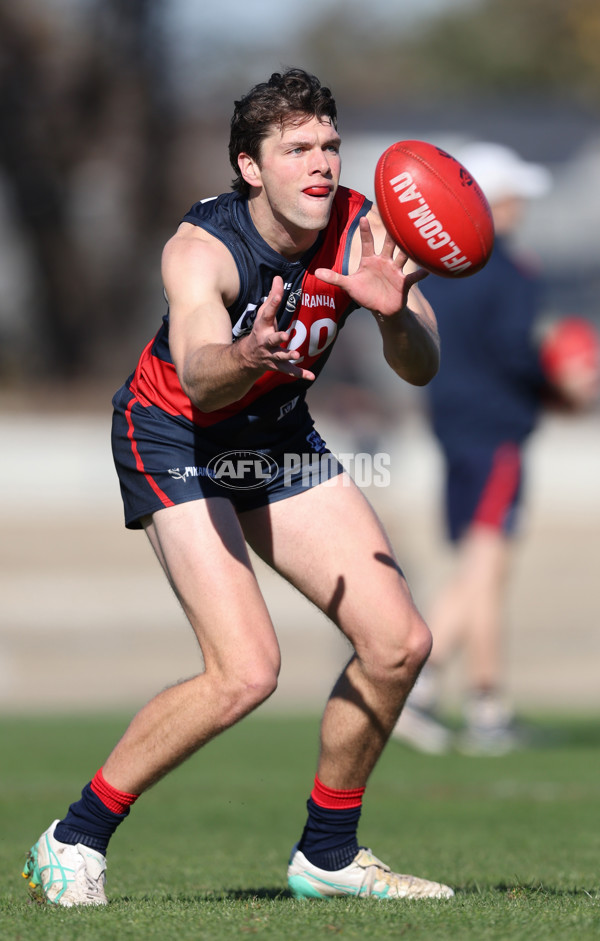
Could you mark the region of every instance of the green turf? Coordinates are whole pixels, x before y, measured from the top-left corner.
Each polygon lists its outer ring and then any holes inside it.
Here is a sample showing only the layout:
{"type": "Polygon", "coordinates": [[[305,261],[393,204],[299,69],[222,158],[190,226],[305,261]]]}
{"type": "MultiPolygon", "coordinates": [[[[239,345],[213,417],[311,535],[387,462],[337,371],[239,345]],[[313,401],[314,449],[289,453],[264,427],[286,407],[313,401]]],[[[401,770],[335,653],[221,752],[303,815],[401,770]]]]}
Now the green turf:
{"type": "Polygon", "coordinates": [[[20,871],[27,848],[89,780],[125,724],[124,718],[4,718],[0,732],[0,936],[3,941],[96,941],[224,939],[251,936],[278,939],[413,939],[417,941],[550,941],[600,939],[600,723],[598,719],[537,723],[543,735],[537,747],[502,758],[426,757],[391,743],[370,781],[358,837],[395,868],[449,882],[458,890],[453,901],[390,902],[349,899],[305,903],[291,899],[285,891],[285,864],[290,847],[301,832],[316,759],[317,719],[255,715],[230,731],[143,797],[114,839],[110,849],[107,891],[111,902],[106,909],[67,910],[30,903],[20,871]]]}

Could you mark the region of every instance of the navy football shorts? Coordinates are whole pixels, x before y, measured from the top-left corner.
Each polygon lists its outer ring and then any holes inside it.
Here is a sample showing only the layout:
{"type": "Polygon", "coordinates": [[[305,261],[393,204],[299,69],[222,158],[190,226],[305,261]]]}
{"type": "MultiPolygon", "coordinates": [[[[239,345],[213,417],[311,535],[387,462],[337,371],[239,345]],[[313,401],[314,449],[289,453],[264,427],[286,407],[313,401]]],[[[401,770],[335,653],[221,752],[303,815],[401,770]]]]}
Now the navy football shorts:
{"type": "Polygon", "coordinates": [[[315,429],[308,411],[302,412],[300,422],[291,423],[274,448],[228,446],[183,417],[172,416],[155,406],[144,406],[124,385],[113,398],[112,450],[124,505],[125,526],[131,529],[141,528],[141,518],[162,508],[215,496],[229,498],[238,512],[258,508],[289,497],[327,481],[343,472],[343,468],[315,429]]]}
{"type": "Polygon", "coordinates": [[[509,535],[515,531],[522,490],[522,465],[520,449],[515,442],[506,442],[495,448],[485,448],[476,446],[446,455],[446,513],[449,536],[452,541],[457,542],[471,525],[484,525],[509,535]]]}

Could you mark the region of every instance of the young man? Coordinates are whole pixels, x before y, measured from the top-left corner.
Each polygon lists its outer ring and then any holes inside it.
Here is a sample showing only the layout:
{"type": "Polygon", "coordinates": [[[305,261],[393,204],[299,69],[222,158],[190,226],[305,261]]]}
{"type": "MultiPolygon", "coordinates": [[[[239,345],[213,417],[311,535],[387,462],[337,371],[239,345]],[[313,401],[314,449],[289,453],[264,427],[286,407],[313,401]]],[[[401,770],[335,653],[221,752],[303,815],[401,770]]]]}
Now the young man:
{"type": "Polygon", "coordinates": [[[356,832],[365,785],[430,649],[431,635],[415,607],[383,528],[362,494],[328,452],[310,417],[304,395],[324,364],[336,335],[350,312],[361,306],[373,312],[381,333],[385,359],[401,378],[418,385],[428,382],[438,369],[439,348],[435,317],[415,286],[426,272],[409,267],[385,233],[377,212],[363,196],[338,185],[341,167],[335,103],[328,89],[302,70],[291,69],[257,86],[236,104],[231,126],[230,157],[235,174],[233,192],[194,205],[164,250],[163,277],[169,308],[160,331],[142,354],[136,370],[114,398],[113,448],[129,528],[143,528],[198,638],[205,666],[201,674],[159,693],[136,716],[106,761],[61,821],[55,821],[30,851],[25,873],[34,892],[59,905],[103,904],[107,842],[138,796],[209,741],[259,706],[275,689],[281,659],[276,635],[251,565],[247,544],[338,624],[355,651],[335,685],[322,719],[318,767],[304,831],[289,860],[288,883],[295,896],[376,895],[385,898],[449,898],[453,890],[434,882],[395,873],[357,843],[356,832]]]}

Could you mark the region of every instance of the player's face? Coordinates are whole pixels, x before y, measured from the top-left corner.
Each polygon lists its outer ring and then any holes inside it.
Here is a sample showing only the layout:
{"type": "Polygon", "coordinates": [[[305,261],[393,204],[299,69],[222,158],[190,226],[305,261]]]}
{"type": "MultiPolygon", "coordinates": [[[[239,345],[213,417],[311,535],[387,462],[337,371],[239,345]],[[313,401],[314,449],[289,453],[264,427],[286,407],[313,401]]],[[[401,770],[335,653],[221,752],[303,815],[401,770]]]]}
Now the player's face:
{"type": "Polygon", "coordinates": [[[341,168],[340,147],[340,138],[335,129],[328,121],[322,122],[314,117],[301,124],[288,124],[283,129],[276,127],[262,140],[260,166],[255,166],[261,189],[259,198],[266,202],[275,220],[285,225],[312,231],[324,229],[329,219],[333,199],[338,186],[341,168]]]}

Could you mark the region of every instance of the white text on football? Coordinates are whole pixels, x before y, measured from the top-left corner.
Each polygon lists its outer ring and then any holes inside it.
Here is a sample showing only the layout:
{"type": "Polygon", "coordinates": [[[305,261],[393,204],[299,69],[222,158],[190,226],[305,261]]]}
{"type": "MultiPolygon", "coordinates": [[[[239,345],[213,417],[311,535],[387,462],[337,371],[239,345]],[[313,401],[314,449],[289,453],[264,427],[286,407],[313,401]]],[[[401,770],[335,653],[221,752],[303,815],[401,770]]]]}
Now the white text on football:
{"type": "Polygon", "coordinates": [[[405,171],[389,180],[390,186],[395,193],[399,202],[406,203],[418,200],[419,206],[408,212],[408,216],[432,250],[438,250],[447,245],[451,251],[439,258],[445,268],[454,272],[466,270],[472,263],[456,244],[432,211],[416,185],[411,174],[405,171]]]}

